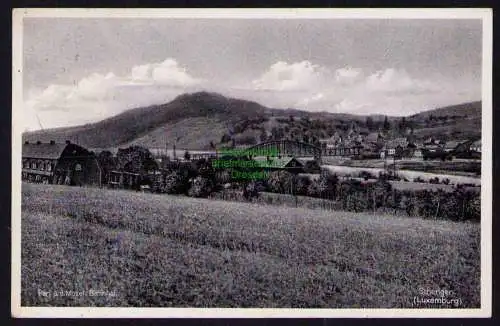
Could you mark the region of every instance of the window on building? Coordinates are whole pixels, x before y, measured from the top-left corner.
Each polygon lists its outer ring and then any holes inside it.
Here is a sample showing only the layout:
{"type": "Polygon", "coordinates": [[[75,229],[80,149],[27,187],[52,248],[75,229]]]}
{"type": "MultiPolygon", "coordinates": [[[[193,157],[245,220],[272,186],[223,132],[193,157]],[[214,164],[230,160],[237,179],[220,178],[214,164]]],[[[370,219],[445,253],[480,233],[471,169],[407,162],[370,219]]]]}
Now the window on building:
{"type": "Polygon", "coordinates": [[[75,171],[82,171],[82,167],[81,164],[77,163],[75,166],[75,171]]]}
{"type": "Polygon", "coordinates": [[[37,162],[33,161],[31,163],[31,168],[33,169],[37,169],[37,162]]]}
{"type": "Polygon", "coordinates": [[[52,163],[48,162],[50,163],[47,163],[47,171],[50,172],[52,171],[52,163]]]}
{"type": "Polygon", "coordinates": [[[45,169],[45,162],[39,162],[39,164],[40,170],[44,171],[45,169]]]}

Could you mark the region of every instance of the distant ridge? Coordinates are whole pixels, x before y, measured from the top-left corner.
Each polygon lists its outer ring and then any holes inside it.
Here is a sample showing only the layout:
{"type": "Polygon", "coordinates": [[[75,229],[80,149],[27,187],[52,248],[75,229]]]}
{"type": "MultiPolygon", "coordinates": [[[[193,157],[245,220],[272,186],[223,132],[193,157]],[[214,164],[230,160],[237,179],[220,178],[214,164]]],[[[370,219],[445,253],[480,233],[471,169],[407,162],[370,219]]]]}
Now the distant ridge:
{"type": "MultiPolygon", "coordinates": [[[[110,118],[98,122],[80,126],[51,129],[23,133],[23,140],[48,142],[52,140],[59,142],[70,140],[88,148],[108,148],[121,147],[135,144],[150,147],[166,148],[176,142],[179,148],[194,149],[208,149],[210,143],[221,144],[228,136],[242,142],[254,139],[258,143],[261,138],[277,132],[284,137],[299,137],[301,140],[304,135],[317,138],[329,137],[339,129],[345,131],[356,123],[362,130],[367,116],[321,112],[310,112],[293,109],[286,110],[269,108],[252,101],[226,97],[218,93],[206,92],[179,95],[169,103],[132,109],[110,118]],[[308,118],[309,122],[300,122],[300,118],[308,118]]],[[[434,135],[463,138],[480,136],[481,118],[481,102],[471,102],[427,111],[407,117],[415,126],[415,134],[420,137],[434,135]]],[[[384,115],[371,115],[373,120],[383,121],[384,115]]],[[[400,117],[388,117],[391,122],[399,121],[400,117]]]]}

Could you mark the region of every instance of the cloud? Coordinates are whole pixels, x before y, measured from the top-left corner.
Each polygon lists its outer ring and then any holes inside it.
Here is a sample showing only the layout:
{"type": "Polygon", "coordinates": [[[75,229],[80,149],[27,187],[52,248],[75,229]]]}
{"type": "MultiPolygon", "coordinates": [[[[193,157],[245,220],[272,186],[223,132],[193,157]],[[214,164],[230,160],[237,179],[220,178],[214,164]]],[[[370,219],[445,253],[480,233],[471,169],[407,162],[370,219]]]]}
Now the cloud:
{"type": "Polygon", "coordinates": [[[319,65],[315,65],[308,61],[304,61],[290,64],[286,62],[280,61],[273,65],[257,79],[252,82],[255,90],[282,91],[305,91],[319,86],[324,77],[325,72],[319,65]]]}
{"type": "Polygon", "coordinates": [[[200,83],[203,80],[194,78],[187,73],[185,68],[181,67],[174,59],[169,58],[160,63],[140,65],[132,67],[131,78],[134,82],[152,83],[175,87],[186,87],[195,85],[200,83]]]}
{"type": "Polygon", "coordinates": [[[314,64],[309,61],[290,63],[280,61],[270,66],[258,79],[252,81],[253,91],[272,91],[274,98],[270,99],[273,106],[282,107],[294,107],[300,109],[312,111],[324,111],[365,114],[390,112],[399,115],[420,110],[425,106],[432,105],[431,99],[445,98],[447,93],[456,91],[446,82],[415,78],[403,69],[387,68],[382,70],[371,72],[359,68],[348,66],[333,69],[314,64]]]}
{"type": "Polygon", "coordinates": [[[334,75],[335,77],[335,81],[340,84],[346,84],[348,85],[357,82],[361,78],[363,74],[362,69],[358,68],[346,67],[345,68],[341,68],[336,70],[334,75]]]}
{"type": "Polygon", "coordinates": [[[309,97],[304,98],[299,101],[296,105],[296,106],[301,107],[306,107],[311,103],[316,103],[325,98],[324,94],[322,93],[316,93],[309,97]]]}
{"type": "Polygon", "coordinates": [[[165,103],[181,93],[189,91],[203,84],[203,80],[193,77],[173,59],[169,58],[159,63],[151,63],[132,67],[129,74],[125,76],[117,76],[111,72],[104,74],[94,73],[71,85],[52,84],[42,90],[31,91],[24,103],[27,129],[39,129],[39,122],[31,116],[38,116],[44,128],[49,128],[93,122],[118,114],[127,109],[147,105],[165,103]]]}
{"type": "Polygon", "coordinates": [[[422,80],[413,78],[404,70],[398,70],[391,68],[378,71],[366,78],[366,85],[367,89],[374,92],[397,93],[405,93],[409,94],[426,93],[434,92],[439,90],[438,85],[428,80],[422,80]]]}
{"type": "MultiPolygon", "coordinates": [[[[366,112],[373,113],[386,106],[397,105],[398,101],[403,103],[405,98],[409,98],[418,95],[428,95],[445,91],[442,84],[434,81],[415,78],[403,69],[388,68],[379,71],[369,72],[357,67],[345,66],[334,69],[305,61],[290,63],[279,61],[270,66],[258,79],[252,81],[250,89],[257,92],[266,91],[274,93],[271,102],[264,103],[279,107],[288,107],[292,106],[301,109],[315,111],[321,110],[340,112],[366,112]]],[[[262,94],[261,98],[270,98],[262,94]]]]}

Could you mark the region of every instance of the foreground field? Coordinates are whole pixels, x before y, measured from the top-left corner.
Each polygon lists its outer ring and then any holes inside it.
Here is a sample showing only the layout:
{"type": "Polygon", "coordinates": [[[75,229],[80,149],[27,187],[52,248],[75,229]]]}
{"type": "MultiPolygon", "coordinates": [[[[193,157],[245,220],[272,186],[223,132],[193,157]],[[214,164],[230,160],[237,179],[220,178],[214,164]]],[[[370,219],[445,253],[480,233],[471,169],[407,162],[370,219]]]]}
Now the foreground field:
{"type": "Polygon", "coordinates": [[[413,306],[414,297],[423,289],[455,291],[449,299],[460,299],[459,307],[480,307],[479,225],[426,220],[279,207],[100,189],[23,184],[22,197],[22,306],[65,306],[242,307],[316,307],[333,308],[366,307],[379,308],[406,307],[447,308],[456,306],[442,305],[413,306]],[[100,290],[107,294],[88,296],[89,290],[100,290]],[[61,290],[74,292],[55,297],[61,290]]]}

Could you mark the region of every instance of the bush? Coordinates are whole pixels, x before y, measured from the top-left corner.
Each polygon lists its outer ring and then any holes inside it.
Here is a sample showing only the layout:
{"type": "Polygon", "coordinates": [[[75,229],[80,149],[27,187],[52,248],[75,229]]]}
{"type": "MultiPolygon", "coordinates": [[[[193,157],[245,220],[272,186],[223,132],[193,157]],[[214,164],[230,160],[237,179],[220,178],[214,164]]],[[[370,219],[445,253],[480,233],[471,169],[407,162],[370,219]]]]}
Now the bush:
{"type": "Polygon", "coordinates": [[[434,177],[436,178],[431,178],[429,181],[429,183],[434,184],[439,184],[440,182],[438,177],[434,177]]]}
{"type": "Polygon", "coordinates": [[[481,217],[481,202],[480,197],[479,195],[475,195],[469,199],[468,206],[466,211],[469,215],[469,219],[479,221],[481,217]]]}
{"type": "Polygon", "coordinates": [[[212,191],[214,187],[213,182],[209,179],[201,176],[197,176],[197,177],[193,179],[191,183],[191,187],[189,188],[188,195],[192,197],[208,197],[208,196],[212,191]]]}
{"type": "Polygon", "coordinates": [[[291,193],[294,180],[294,175],[287,171],[281,170],[279,171],[274,171],[270,173],[267,181],[268,187],[271,192],[282,193],[291,193]]]}
{"type": "Polygon", "coordinates": [[[307,196],[318,198],[321,197],[321,192],[318,180],[314,180],[312,181],[311,181],[307,188],[306,192],[307,196]]]}
{"type": "Polygon", "coordinates": [[[419,176],[415,178],[414,177],[413,182],[420,183],[425,183],[425,180],[419,176]]]}
{"type": "Polygon", "coordinates": [[[308,189],[311,184],[311,180],[308,177],[304,176],[299,176],[297,178],[295,190],[297,195],[301,195],[306,196],[308,195],[308,189]]]}
{"type": "Polygon", "coordinates": [[[163,192],[164,192],[168,194],[178,194],[185,193],[189,187],[188,177],[178,171],[175,171],[167,175],[166,175],[162,193],[163,192]]]}
{"type": "Polygon", "coordinates": [[[365,180],[372,179],[376,179],[376,176],[371,173],[367,171],[362,171],[359,173],[359,177],[365,179],[365,180]]]}
{"type": "Polygon", "coordinates": [[[222,185],[231,182],[231,173],[230,171],[226,169],[227,170],[217,170],[215,174],[215,181],[217,185],[222,185]]]}
{"type": "Polygon", "coordinates": [[[254,181],[252,181],[247,184],[247,185],[243,187],[243,196],[246,200],[250,200],[250,201],[254,198],[258,198],[259,196],[258,186],[256,182],[254,181]]]}
{"type": "Polygon", "coordinates": [[[337,175],[331,175],[326,173],[322,173],[319,179],[310,182],[307,188],[307,195],[313,197],[335,199],[337,191],[336,186],[338,182],[338,178],[337,175]]]}
{"type": "Polygon", "coordinates": [[[241,145],[253,145],[257,144],[257,141],[255,137],[250,135],[246,135],[244,136],[240,136],[236,138],[236,143],[240,144],[241,145]]]}

